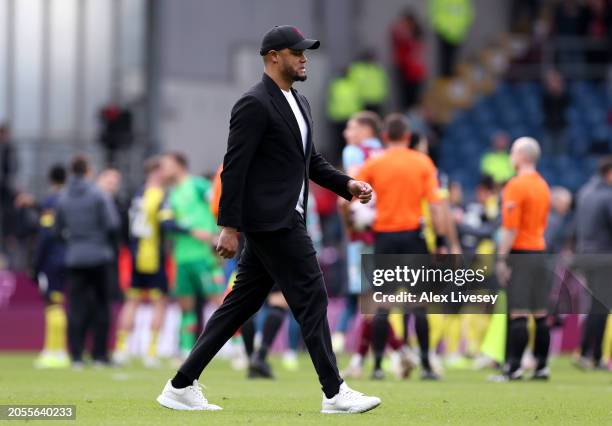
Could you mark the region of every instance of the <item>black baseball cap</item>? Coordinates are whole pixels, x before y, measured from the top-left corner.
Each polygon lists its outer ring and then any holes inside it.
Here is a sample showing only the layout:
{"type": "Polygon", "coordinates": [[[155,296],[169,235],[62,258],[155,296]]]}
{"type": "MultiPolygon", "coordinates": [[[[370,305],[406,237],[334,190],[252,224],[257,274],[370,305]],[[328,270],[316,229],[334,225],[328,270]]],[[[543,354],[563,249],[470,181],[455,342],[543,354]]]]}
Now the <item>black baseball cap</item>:
{"type": "Polygon", "coordinates": [[[287,48],[295,50],[316,49],[320,46],[320,42],[318,40],[306,39],[299,29],[293,26],[285,25],[280,26],[276,26],[269,30],[264,36],[261,43],[260,54],[262,56],[266,55],[271,50],[281,50],[287,48]]]}

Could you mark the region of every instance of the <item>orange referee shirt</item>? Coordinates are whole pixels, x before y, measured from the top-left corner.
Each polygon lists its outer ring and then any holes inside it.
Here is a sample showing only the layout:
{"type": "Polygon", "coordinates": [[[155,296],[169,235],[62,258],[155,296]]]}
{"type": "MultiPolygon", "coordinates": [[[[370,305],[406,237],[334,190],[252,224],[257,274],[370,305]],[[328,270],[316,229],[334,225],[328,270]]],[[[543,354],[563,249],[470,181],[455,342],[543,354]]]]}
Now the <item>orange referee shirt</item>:
{"type": "Polygon", "coordinates": [[[396,232],[417,230],[421,227],[422,209],[422,200],[436,202],[440,200],[439,196],[437,174],[436,168],[429,157],[417,151],[402,147],[393,147],[387,149],[379,155],[366,161],[359,171],[357,179],[367,182],[372,186],[376,194],[376,217],[372,229],[377,232],[396,232]]]}
{"type": "Polygon", "coordinates": [[[550,206],[550,193],[548,185],[538,172],[534,172],[514,177],[510,179],[504,188],[502,196],[502,227],[517,232],[512,248],[518,250],[544,250],[546,246],[544,237],[550,206]]]}

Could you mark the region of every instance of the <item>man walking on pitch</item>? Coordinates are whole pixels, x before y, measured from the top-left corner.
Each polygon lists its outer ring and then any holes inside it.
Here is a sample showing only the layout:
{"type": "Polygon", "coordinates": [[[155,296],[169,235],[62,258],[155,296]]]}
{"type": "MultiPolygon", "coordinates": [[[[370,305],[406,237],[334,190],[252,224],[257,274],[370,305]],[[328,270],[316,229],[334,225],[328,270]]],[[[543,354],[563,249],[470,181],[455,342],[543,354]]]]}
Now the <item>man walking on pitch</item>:
{"type": "Polygon", "coordinates": [[[241,325],[259,309],[274,283],[280,288],[300,325],[304,339],[324,392],[322,413],[361,413],[380,405],[380,398],[366,396],[349,388],[340,377],[331,344],[330,328],[327,319],[327,294],[314,248],[305,226],[305,213],[307,209],[309,179],[347,199],[357,196],[364,204],[371,200],[371,188],[368,184],[356,181],[336,170],[317,152],[312,140],[312,120],[308,101],[291,87],[294,82],[306,80],[304,49],[318,49],[319,41],[305,39],[298,29],[290,26],[279,26],[267,32],[262,41],[260,53],[264,58],[265,72],[262,80],[239,99],[232,110],[227,152],[225,156],[218,224],[223,227],[217,248],[219,254],[226,258],[235,256],[238,245],[238,232],[243,232],[246,242],[240,258],[235,284],[223,303],[207,323],[194,348],[173,379],[169,380],[157,401],[168,408],[187,410],[217,410],[221,408],[207,402],[197,381],[203,370],[219,350],[241,325]]]}

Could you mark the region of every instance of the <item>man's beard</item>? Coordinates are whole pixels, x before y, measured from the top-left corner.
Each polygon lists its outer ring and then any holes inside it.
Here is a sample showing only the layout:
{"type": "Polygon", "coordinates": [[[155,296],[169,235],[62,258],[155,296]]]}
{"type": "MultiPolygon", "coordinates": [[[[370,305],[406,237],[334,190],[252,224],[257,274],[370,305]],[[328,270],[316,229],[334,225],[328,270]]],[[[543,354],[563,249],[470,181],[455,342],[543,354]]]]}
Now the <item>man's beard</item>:
{"type": "Polygon", "coordinates": [[[287,66],[283,66],[283,72],[284,76],[294,82],[298,82],[298,81],[302,82],[307,80],[307,76],[306,74],[302,75],[298,74],[298,72],[291,68],[287,66]]]}

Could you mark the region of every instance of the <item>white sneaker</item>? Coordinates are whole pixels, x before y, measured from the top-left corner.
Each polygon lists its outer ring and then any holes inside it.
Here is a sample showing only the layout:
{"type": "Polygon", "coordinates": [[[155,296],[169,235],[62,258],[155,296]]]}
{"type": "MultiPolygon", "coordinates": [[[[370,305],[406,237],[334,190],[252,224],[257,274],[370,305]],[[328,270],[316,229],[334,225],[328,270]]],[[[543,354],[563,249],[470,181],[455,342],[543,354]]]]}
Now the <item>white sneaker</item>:
{"type": "Polygon", "coordinates": [[[207,399],[204,396],[200,385],[195,379],[192,385],[182,389],[177,389],[173,387],[169,379],[162,392],[157,398],[157,402],[163,406],[171,409],[180,410],[209,410],[211,411],[222,410],[222,408],[216,405],[208,403],[207,399]]]}
{"type": "Polygon", "coordinates": [[[112,355],[112,362],[119,366],[125,366],[130,360],[130,354],[126,351],[115,351],[112,355]]]}
{"type": "Polygon", "coordinates": [[[504,372],[503,374],[497,375],[492,375],[487,378],[487,381],[492,382],[508,382],[513,381],[522,380],[523,376],[523,370],[519,368],[519,369],[512,373],[504,372]]]}
{"type": "Polygon", "coordinates": [[[381,402],[380,398],[371,396],[367,396],[350,388],[344,381],[340,386],[339,393],[330,399],[323,397],[321,413],[326,414],[357,413],[362,413],[376,408],[381,402]]]}

